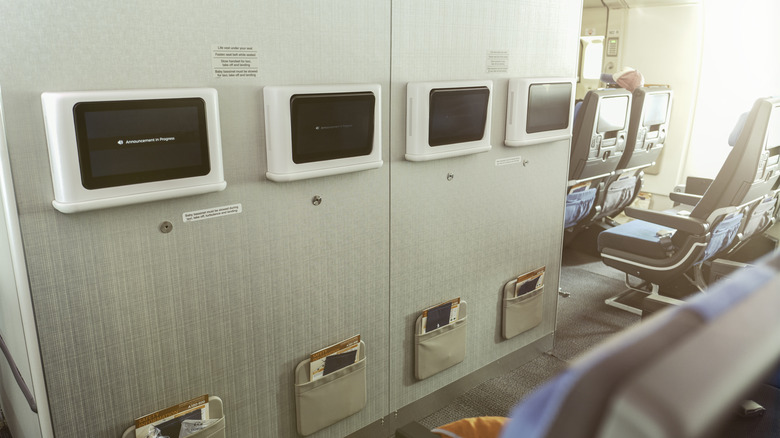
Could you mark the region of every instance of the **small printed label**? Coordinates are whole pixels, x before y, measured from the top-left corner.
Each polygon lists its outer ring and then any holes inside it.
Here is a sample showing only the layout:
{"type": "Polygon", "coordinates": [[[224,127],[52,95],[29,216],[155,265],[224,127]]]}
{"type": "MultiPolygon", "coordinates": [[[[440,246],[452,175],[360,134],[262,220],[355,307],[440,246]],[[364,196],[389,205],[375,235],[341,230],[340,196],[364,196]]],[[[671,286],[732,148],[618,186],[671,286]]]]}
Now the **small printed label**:
{"type": "Polygon", "coordinates": [[[522,158],[521,156],[517,156],[515,157],[511,157],[498,159],[495,161],[495,165],[498,166],[510,165],[515,164],[521,164],[522,162],[522,158]]]}
{"type": "Polygon", "coordinates": [[[487,73],[504,73],[508,72],[509,68],[509,51],[503,50],[491,50],[487,52],[486,67],[487,73]]]}
{"type": "Polygon", "coordinates": [[[232,205],[212,208],[190,212],[182,213],[183,222],[190,222],[208,219],[211,219],[224,216],[241,213],[242,211],[242,203],[232,205]]]}
{"type": "Polygon", "coordinates": [[[259,66],[258,53],[254,46],[222,45],[212,45],[212,65],[215,78],[255,78],[258,76],[259,66]]]}

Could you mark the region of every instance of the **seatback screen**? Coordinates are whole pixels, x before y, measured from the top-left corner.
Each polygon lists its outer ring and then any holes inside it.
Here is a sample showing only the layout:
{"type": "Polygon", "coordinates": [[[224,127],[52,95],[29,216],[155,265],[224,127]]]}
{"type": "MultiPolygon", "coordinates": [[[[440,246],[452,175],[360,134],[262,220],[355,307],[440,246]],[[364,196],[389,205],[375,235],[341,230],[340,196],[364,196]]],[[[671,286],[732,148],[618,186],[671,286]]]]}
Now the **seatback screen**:
{"type": "Polygon", "coordinates": [[[629,100],[628,96],[617,96],[615,97],[608,97],[601,99],[599,109],[597,132],[604,133],[602,132],[618,131],[625,128],[628,110],[628,104],[629,100]]]}
{"type": "Polygon", "coordinates": [[[770,149],[777,148],[780,144],[780,106],[775,106],[772,110],[768,123],[766,141],[765,148],[770,149]]]}
{"type": "Polygon", "coordinates": [[[86,190],[206,175],[210,172],[209,149],[204,101],[200,98],[176,98],[166,99],[90,102],[79,102],[73,108],[82,183],[86,190]]]}
{"type": "Polygon", "coordinates": [[[490,95],[490,90],[486,87],[468,87],[462,88],[434,89],[430,91],[429,123],[428,142],[430,146],[440,146],[481,140],[484,135],[490,95]]]}
{"type": "Polygon", "coordinates": [[[650,94],[645,97],[645,109],[643,123],[645,127],[662,124],[666,122],[666,119],[670,95],[667,93],[653,93],[655,94],[650,94]]]}
{"type": "Polygon", "coordinates": [[[567,128],[569,123],[569,116],[571,108],[571,99],[572,83],[550,83],[548,84],[532,84],[529,88],[529,93],[527,113],[526,132],[533,133],[567,128]]]}
{"type": "Polygon", "coordinates": [[[374,119],[375,97],[372,92],[346,93],[297,94],[290,97],[292,140],[292,158],[295,163],[304,163],[359,156],[368,155],[372,152],[374,133],[374,119]]]}

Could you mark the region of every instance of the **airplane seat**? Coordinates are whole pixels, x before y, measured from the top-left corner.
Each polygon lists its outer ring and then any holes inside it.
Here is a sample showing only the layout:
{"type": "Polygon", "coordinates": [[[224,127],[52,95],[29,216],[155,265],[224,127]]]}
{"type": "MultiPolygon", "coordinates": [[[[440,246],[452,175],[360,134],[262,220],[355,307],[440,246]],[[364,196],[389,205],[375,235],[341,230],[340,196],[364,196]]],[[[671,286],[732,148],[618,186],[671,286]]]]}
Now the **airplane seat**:
{"type": "MultiPolygon", "coordinates": [[[[776,223],[780,209],[780,111],[774,111],[770,121],[769,120],[764,141],[764,150],[759,158],[759,163],[751,193],[764,194],[746,208],[746,218],[739,232],[737,242],[729,249],[728,253],[732,254],[747,245],[752,237],[761,235],[776,223]]],[[[748,116],[742,115],[734,130],[741,132],[748,116]]]]}
{"type": "Polygon", "coordinates": [[[771,259],[763,259],[757,269],[746,268],[694,298],[690,303],[698,302],[699,312],[713,312],[706,324],[666,351],[662,355],[636,374],[613,395],[598,436],[602,438],[625,437],[729,437],[778,436],[777,390],[766,385],[767,377],[780,365],[780,321],[775,314],[780,301],[780,256],[775,252],[771,259]],[[763,396],[762,403],[769,403],[765,414],[747,418],[737,417],[738,408],[749,396],[766,394],[768,389],[769,397],[763,396]],[[722,303],[735,295],[740,295],[735,302],[722,303]],[[768,275],[755,282],[754,276],[768,275]]]}
{"type": "Polygon", "coordinates": [[[582,222],[588,222],[587,218],[595,213],[596,208],[602,201],[598,195],[602,193],[605,180],[614,174],[626,146],[632,95],[625,89],[599,89],[589,91],[579,106],[574,122],[570,156],[568,189],[566,205],[565,228],[570,228],[582,222]]]}
{"type": "Polygon", "coordinates": [[[574,227],[576,225],[591,212],[596,199],[597,189],[584,186],[582,186],[571,191],[567,196],[565,206],[565,211],[564,228],[574,227]]]}
{"type": "Polygon", "coordinates": [[[702,262],[732,248],[745,226],[751,207],[758,204],[775,184],[780,173],[778,162],[780,148],[766,148],[766,139],[774,137],[774,132],[780,133],[780,98],[763,98],[756,101],[746,122],[745,128],[716,177],[691,210],[663,212],[625,208],[626,215],[640,219],[602,232],[598,235],[598,248],[605,264],[651,284],[653,293],[657,292],[659,286],[676,281],[691,269],[697,280],[686,278],[700,289],[704,286],[700,271],[702,262]]]}
{"type": "Polygon", "coordinates": [[[612,393],[626,379],[671,345],[682,340],[703,324],[703,318],[688,309],[680,309],[679,311],[663,313],[623,332],[578,359],[569,368],[524,399],[510,414],[511,420],[503,431],[501,437],[556,437],[583,438],[595,436],[612,393]]]}
{"type": "MultiPolygon", "coordinates": [[[[780,118],[774,116],[767,127],[764,151],[759,159],[759,169],[753,184],[755,193],[765,190],[764,196],[757,199],[743,207],[744,219],[737,233],[737,238],[728,250],[721,256],[727,259],[737,251],[746,246],[752,237],[761,235],[776,223],[780,196],[780,164],[777,160],[780,156],[780,118]]],[[[695,206],[703,194],[711,185],[713,180],[705,178],[688,177],[685,185],[677,188],[675,193],[670,194],[670,198],[675,202],[675,208],[680,205],[695,206]]],[[[748,115],[747,111],[740,116],[728,139],[728,144],[734,147],[744,128],[748,115]]]]}
{"type": "MultiPolygon", "coordinates": [[[[536,390],[513,409],[508,423],[500,438],[530,437],[559,438],[596,437],[610,432],[604,428],[611,420],[616,398],[622,391],[659,362],[668,351],[688,348],[694,335],[715,323],[758,293],[768,295],[777,303],[780,296],[774,289],[780,281],[779,265],[774,267],[762,264],[745,268],[677,307],[671,307],[616,335],[575,362],[570,368],[536,390]]],[[[780,343],[776,342],[762,365],[765,369],[740,381],[750,380],[749,386],[759,382],[765,371],[773,368],[780,356],[780,343]]],[[[685,412],[660,413],[685,417],[685,412]]],[[[733,393],[734,402],[740,400],[741,394],[733,393]]],[[[730,329],[739,330],[740,325],[736,324],[730,329]]],[[[729,407],[729,402],[721,400],[721,404],[729,407]]],[[[780,259],[780,255],[775,255],[775,265],[780,259]]],[[[729,344],[718,348],[730,349],[729,344]]],[[[742,319],[750,315],[741,314],[742,319]]],[[[630,434],[621,436],[640,436],[630,434]]]]}
{"type": "Polygon", "coordinates": [[[637,88],[633,91],[628,133],[626,145],[615,172],[605,183],[605,193],[601,210],[593,219],[597,220],[606,217],[615,217],[636,199],[643,184],[644,170],[656,163],[664,146],[667,137],[670,120],[673,96],[673,92],[668,86],[650,86],[637,88]]]}
{"type": "Polygon", "coordinates": [[[751,238],[761,235],[776,223],[776,213],[778,205],[778,198],[780,195],[780,191],[774,189],[773,193],[769,193],[751,205],[746,212],[746,218],[743,222],[738,232],[736,241],[728,250],[724,258],[729,258],[729,255],[734,253],[748,244],[751,238]]]}
{"type": "MultiPolygon", "coordinates": [[[[695,206],[700,198],[709,187],[713,180],[710,178],[691,176],[687,176],[685,184],[676,186],[674,192],[670,194],[675,207],[680,204],[695,206]]],[[[745,112],[740,115],[728,138],[727,145],[734,147],[744,128],[749,112],[745,112]]]]}

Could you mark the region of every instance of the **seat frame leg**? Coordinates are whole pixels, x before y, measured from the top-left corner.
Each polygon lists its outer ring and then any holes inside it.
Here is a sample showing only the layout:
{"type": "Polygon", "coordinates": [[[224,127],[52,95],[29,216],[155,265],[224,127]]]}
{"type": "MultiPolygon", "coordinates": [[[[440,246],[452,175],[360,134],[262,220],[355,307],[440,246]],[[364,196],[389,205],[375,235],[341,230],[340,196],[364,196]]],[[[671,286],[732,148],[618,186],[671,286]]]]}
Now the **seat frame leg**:
{"type": "Polygon", "coordinates": [[[658,295],[660,287],[658,285],[650,283],[650,290],[645,289],[649,283],[645,282],[638,285],[632,285],[630,282],[630,278],[628,274],[625,274],[625,284],[628,288],[627,290],[613,297],[607,299],[604,303],[609,306],[641,316],[642,314],[642,309],[626,304],[620,301],[621,300],[628,296],[635,295],[638,293],[647,296],[654,295],[658,295]]]}

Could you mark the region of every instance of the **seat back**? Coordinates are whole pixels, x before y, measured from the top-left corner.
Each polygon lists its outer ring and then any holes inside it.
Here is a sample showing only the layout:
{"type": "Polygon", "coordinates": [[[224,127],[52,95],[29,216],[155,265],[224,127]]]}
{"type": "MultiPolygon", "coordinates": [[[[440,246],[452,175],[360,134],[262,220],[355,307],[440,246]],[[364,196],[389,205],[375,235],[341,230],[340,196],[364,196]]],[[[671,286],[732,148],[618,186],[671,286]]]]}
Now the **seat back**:
{"type": "Polygon", "coordinates": [[[691,216],[713,223],[712,237],[701,261],[734,248],[739,244],[745,242],[750,236],[766,229],[772,222],[776,205],[777,185],[780,178],[780,97],[758,98],[747,118],[744,127],[726,161],[714,180],[701,199],[691,212],[691,216]]]}
{"type": "MultiPolygon", "coordinates": [[[[511,418],[500,438],[591,438],[607,431],[610,436],[639,436],[630,433],[619,435],[611,425],[616,415],[625,415],[613,410],[621,405],[614,401],[638,381],[647,382],[645,375],[672,352],[677,352],[688,348],[705,346],[699,354],[705,362],[710,350],[722,350],[721,356],[727,356],[730,349],[737,349],[741,347],[730,343],[695,345],[694,337],[712,325],[726,320],[732,331],[740,331],[741,323],[751,315],[743,311],[729,320],[724,318],[745,305],[758,293],[765,295],[780,281],[780,255],[775,255],[774,259],[756,266],[745,268],[715,285],[708,291],[677,307],[672,307],[656,314],[596,347],[571,365],[571,367],[526,397],[511,413],[511,418]]],[[[780,345],[775,345],[771,353],[762,355],[763,363],[757,364],[756,369],[771,368],[773,359],[780,355],[780,345]]],[[[686,368],[686,363],[675,362],[686,375],[695,375],[698,369],[686,368]]],[[[678,384],[677,388],[664,385],[673,395],[686,388],[686,384],[678,384]]],[[[761,317],[773,320],[774,327],[780,325],[776,316],[765,313],[761,317]]],[[[684,416],[686,408],[694,408],[695,402],[673,414],[684,416]]],[[[717,405],[728,406],[733,400],[718,400],[717,405]]],[[[740,381],[747,385],[753,383],[757,375],[753,373],[749,382],[740,381]]],[[[666,377],[655,375],[656,382],[661,382],[666,377]]],[[[640,416],[655,421],[656,416],[640,416]]],[[[653,423],[647,423],[648,429],[653,430],[653,423]]],[[[704,381],[699,387],[707,387],[704,381]]]]}
{"type": "Polygon", "coordinates": [[[627,143],[631,103],[632,95],[625,89],[599,89],[588,91],[577,113],[573,129],[573,133],[569,169],[569,181],[581,181],[609,175],[616,169],[627,143]]]}
{"type": "Polygon", "coordinates": [[[716,177],[701,199],[690,213],[692,217],[706,220],[719,210],[730,207],[739,207],[757,200],[771,192],[777,183],[780,176],[780,96],[757,99],[747,118],[745,126],[736,143],[716,177]]]}
{"type": "Polygon", "coordinates": [[[668,131],[673,98],[673,92],[670,88],[663,86],[653,86],[651,87],[641,87],[634,90],[632,97],[632,106],[626,147],[617,168],[620,172],[624,170],[649,167],[656,162],[664,146],[668,131]]]}
{"type": "MultiPolygon", "coordinates": [[[[777,310],[780,306],[780,276],[776,275],[780,259],[775,256],[775,276],[757,285],[752,276],[740,275],[740,282],[754,283],[750,286],[753,291],[684,340],[669,348],[662,356],[633,376],[613,397],[598,437],[605,438],[629,437],[640,438],[707,437],[720,435],[724,425],[730,418],[735,418],[735,407],[761,385],[777,366],[780,356],[780,320],[777,316],[777,310]]],[[[726,292],[738,292],[747,286],[733,281],[726,292]]],[[[770,409],[766,415],[777,415],[770,409]]]]}
{"type": "Polygon", "coordinates": [[[780,107],[780,98],[759,98],[754,104],[747,118],[745,127],[716,177],[689,214],[690,218],[679,217],[681,212],[652,212],[632,211],[634,216],[659,223],[637,221],[602,232],[599,236],[599,248],[605,264],[654,284],[663,285],[676,282],[682,274],[693,269],[695,274],[703,262],[729,250],[739,243],[738,236],[745,223],[751,216],[751,207],[762,200],[767,192],[776,184],[780,175],[780,148],[774,146],[780,137],[780,129],[776,125],[780,107]],[[670,243],[663,237],[670,229],[674,230],[670,243]]]}
{"type": "Polygon", "coordinates": [[[615,175],[608,178],[604,186],[604,194],[598,197],[601,201],[599,214],[594,216],[594,220],[606,217],[615,217],[633,202],[642,186],[643,174],[642,170],[655,164],[663,148],[667,135],[671,112],[673,96],[672,90],[665,86],[638,87],[633,92],[626,145],[615,170],[615,175]]]}

